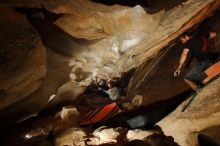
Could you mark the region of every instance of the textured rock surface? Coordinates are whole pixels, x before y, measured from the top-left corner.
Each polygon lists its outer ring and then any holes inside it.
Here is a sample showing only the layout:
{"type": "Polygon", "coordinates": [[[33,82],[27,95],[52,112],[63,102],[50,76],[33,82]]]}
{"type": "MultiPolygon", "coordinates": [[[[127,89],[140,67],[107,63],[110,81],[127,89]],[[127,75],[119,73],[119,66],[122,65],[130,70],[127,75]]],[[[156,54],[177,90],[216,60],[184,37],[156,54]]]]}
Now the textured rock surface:
{"type": "MultiPolygon", "coordinates": [[[[61,95],[57,98],[55,98],[48,103],[48,101],[51,95],[57,94],[58,89],[64,85],[69,79],[69,74],[71,69],[68,66],[68,60],[64,57],[47,48],[47,74],[44,78],[40,87],[34,92],[25,98],[16,102],[5,108],[0,111],[0,115],[2,119],[0,123],[5,123],[9,124],[17,122],[21,120],[27,119],[27,118],[35,115],[36,116],[41,109],[49,104],[51,106],[58,103],[58,102],[62,102],[62,99],[58,98],[63,94],[61,93],[66,94],[65,89],[61,90],[63,92],[58,94],[61,95]]],[[[73,97],[70,99],[74,99],[77,97],[73,97]]],[[[70,94],[68,94],[68,97],[70,97],[70,94]]]]}
{"type": "Polygon", "coordinates": [[[117,131],[121,128],[108,128],[104,126],[102,127],[100,127],[94,131],[93,131],[92,135],[95,137],[89,138],[89,142],[86,143],[89,145],[97,145],[109,143],[114,144],[118,143],[117,142],[117,137],[119,136],[119,132],[117,131]]]}
{"type": "MultiPolygon", "coordinates": [[[[220,93],[220,79],[218,78],[217,80],[203,88],[202,92],[197,95],[194,100],[191,104],[186,110],[185,112],[181,112],[181,110],[186,104],[188,100],[182,104],[173,112],[157,124],[161,127],[165,134],[169,136],[173,136],[175,141],[182,146],[195,146],[198,144],[197,139],[197,134],[202,133],[206,134],[206,131],[211,136],[214,138],[219,138],[215,136],[212,136],[219,131],[219,128],[214,129],[213,127],[218,127],[220,124],[220,105],[219,107],[220,99],[219,97],[220,93]]],[[[216,139],[217,141],[220,139],[216,139]]]]}
{"type": "Polygon", "coordinates": [[[126,136],[126,137],[128,141],[137,140],[143,140],[150,135],[155,134],[155,131],[148,131],[139,129],[135,129],[133,130],[129,130],[126,136]]]}
{"type": "Polygon", "coordinates": [[[90,132],[85,132],[85,129],[76,128],[72,128],[67,130],[56,138],[55,146],[61,146],[65,145],[69,146],[78,145],[82,146],[89,145],[115,145],[119,146],[130,145],[141,145],[139,144],[150,146],[178,146],[173,140],[171,137],[167,137],[155,131],[149,131],[137,129],[133,130],[129,130],[124,128],[109,128],[104,126],[97,129],[91,134],[88,133],[90,132]]]}
{"type": "Polygon", "coordinates": [[[77,100],[77,99],[79,96],[79,95],[83,94],[86,89],[86,87],[84,86],[76,86],[73,82],[69,81],[68,81],[58,88],[56,94],[53,95],[55,95],[53,99],[51,100],[49,104],[54,105],[59,104],[61,102],[65,102],[69,101],[69,102],[77,100]]]}
{"type": "Polygon", "coordinates": [[[85,138],[86,134],[81,128],[72,128],[70,129],[69,129],[64,133],[63,134],[56,138],[55,145],[58,146],[64,146],[62,145],[71,146],[86,146],[85,142],[85,138]]]}
{"type": "MultiPolygon", "coordinates": [[[[6,120],[9,114],[19,116],[25,114],[34,113],[38,112],[48,101],[49,97],[53,94],[57,94],[58,100],[66,99],[75,100],[77,96],[84,91],[84,87],[90,84],[98,78],[103,78],[107,79],[118,76],[132,68],[138,66],[148,59],[156,56],[161,49],[178,36],[182,32],[200,22],[210,14],[215,9],[219,6],[220,0],[190,0],[178,6],[167,11],[162,11],[155,14],[148,14],[143,7],[138,5],[134,7],[124,7],[116,5],[112,6],[107,6],[86,0],[23,0],[8,0],[7,5],[18,7],[43,8],[53,13],[61,14],[59,18],[52,25],[59,28],[56,33],[49,34],[56,37],[48,36],[42,39],[47,46],[47,40],[51,46],[48,50],[48,73],[40,88],[34,87],[39,89],[29,96],[25,95],[27,98],[6,109],[2,112],[6,120]],[[76,87],[74,83],[85,85],[76,92],[70,88],[76,87]],[[58,47],[60,56],[49,49],[56,50],[52,47],[58,47]],[[31,107],[27,112],[27,104],[31,107]],[[20,110],[19,115],[14,111],[20,110]],[[71,74],[69,71],[69,65],[71,68],[71,74]],[[61,56],[64,54],[70,57],[61,56]],[[69,77],[71,81],[68,83],[69,77]]],[[[175,92],[160,99],[165,99],[178,93],[174,87],[175,92]]],[[[3,97],[7,95],[4,90],[0,90],[1,96],[3,97]]],[[[42,28],[45,33],[54,29],[42,28]]],[[[152,94],[149,99],[155,96],[152,94]]],[[[178,82],[180,86],[183,84],[178,82]]],[[[149,103],[154,101],[146,101],[149,103]]],[[[162,74],[156,74],[159,76],[162,74]]]]}
{"type": "Polygon", "coordinates": [[[184,69],[183,72],[179,77],[175,78],[173,77],[173,73],[178,64],[178,61],[182,50],[179,44],[175,44],[167,48],[165,48],[159,55],[152,59],[148,61],[147,61],[138,67],[130,80],[129,85],[127,91],[127,98],[132,98],[136,94],[141,94],[145,97],[144,98],[143,104],[146,105],[159,101],[166,100],[179,94],[187,90],[189,90],[189,88],[186,83],[185,84],[183,79],[184,73],[184,69]]]}
{"type": "Polygon", "coordinates": [[[117,138],[119,134],[117,131],[117,129],[107,128],[101,127],[97,129],[90,135],[80,128],[71,128],[67,130],[62,134],[57,137],[55,141],[55,145],[58,146],[68,145],[69,146],[78,146],[95,145],[99,145],[109,143],[114,144],[117,142],[116,138],[117,138]]]}
{"type": "Polygon", "coordinates": [[[5,15],[1,15],[0,30],[1,31],[0,38],[1,49],[0,52],[1,59],[0,66],[0,109],[9,105],[29,95],[39,88],[42,82],[43,77],[46,75],[46,56],[45,49],[41,42],[40,38],[34,29],[33,29],[24,16],[17,13],[11,8],[4,6],[0,6],[1,12],[5,15]]]}
{"type": "Polygon", "coordinates": [[[73,49],[72,54],[73,57],[70,64],[73,68],[72,73],[70,77],[73,81],[83,85],[89,85],[96,77],[101,78],[110,78],[116,76],[120,76],[122,72],[124,72],[132,68],[137,66],[150,57],[155,54],[172,40],[185,30],[200,22],[215,9],[219,6],[219,0],[189,0],[181,5],[167,11],[162,11],[152,15],[146,13],[144,9],[138,5],[134,7],[108,6],[91,2],[86,0],[50,1],[38,1],[34,0],[30,1],[22,0],[23,1],[11,0],[8,2],[14,6],[39,7],[43,6],[50,11],[59,14],[63,14],[63,16],[54,23],[66,32],[76,38],[82,38],[88,40],[97,40],[91,43],[82,49],[73,49]]]}

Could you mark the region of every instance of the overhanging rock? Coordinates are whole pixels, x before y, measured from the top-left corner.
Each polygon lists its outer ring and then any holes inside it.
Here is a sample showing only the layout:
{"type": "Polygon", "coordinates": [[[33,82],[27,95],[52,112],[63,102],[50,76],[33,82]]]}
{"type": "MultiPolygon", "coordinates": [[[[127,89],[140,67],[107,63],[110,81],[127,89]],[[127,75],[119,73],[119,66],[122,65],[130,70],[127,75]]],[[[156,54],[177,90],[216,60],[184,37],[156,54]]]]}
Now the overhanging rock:
{"type": "Polygon", "coordinates": [[[54,23],[69,34],[76,38],[82,38],[86,40],[96,40],[96,41],[86,46],[82,49],[72,48],[72,57],[70,60],[70,65],[73,66],[72,73],[70,76],[71,80],[82,85],[87,85],[97,78],[111,78],[116,76],[120,76],[122,72],[125,72],[134,67],[136,67],[159,52],[164,46],[168,45],[170,41],[176,38],[180,34],[200,22],[213,12],[215,9],[219,7],[219,0],[189,0],[182,4],[174,8],[167,11],[162,11],[151,15],[145,12],[145,11],[141,6],[129,7],[125,7],[116,5],[112,6],[107,6],[86,0],[50,1],[38,1],[34,0],[30,1],[25,0],[21,1],[14,0],[10,0],[9,4],[14,6],[31,7],[44,7],[53,13],[62,14],[64,15],[54,23]]]}

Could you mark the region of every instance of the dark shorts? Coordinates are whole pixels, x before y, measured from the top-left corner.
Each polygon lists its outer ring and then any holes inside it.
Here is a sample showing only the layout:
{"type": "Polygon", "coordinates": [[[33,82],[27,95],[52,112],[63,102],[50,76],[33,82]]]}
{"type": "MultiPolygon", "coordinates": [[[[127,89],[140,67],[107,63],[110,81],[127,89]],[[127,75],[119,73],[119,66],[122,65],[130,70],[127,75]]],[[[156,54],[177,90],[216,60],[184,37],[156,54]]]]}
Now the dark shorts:
{"type": "Polygon", "coordinates": [[[190,80],[195,82],[199,81],[199,75],[206,69],[210,66],[212,65],[212,61],[207,60],[205,61],[199,61],[201,62],[196,61],[195,65],[191,68],[189,72],[185,75],[184,79],[190,80]]]}

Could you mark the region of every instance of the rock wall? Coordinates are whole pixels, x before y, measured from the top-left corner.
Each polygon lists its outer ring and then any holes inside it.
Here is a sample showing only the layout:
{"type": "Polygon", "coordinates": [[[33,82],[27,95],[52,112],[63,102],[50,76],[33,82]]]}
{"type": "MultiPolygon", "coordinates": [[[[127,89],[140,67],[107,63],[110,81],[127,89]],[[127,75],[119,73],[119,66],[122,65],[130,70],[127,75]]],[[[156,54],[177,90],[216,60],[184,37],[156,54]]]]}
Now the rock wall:
{"type": "Polygon", "coordinates": [[[70,77],[73,82],[76,82],[81,85],[87,85],[98,78],[110,78],[121,75],[121,73],[125,72],[134,67],[136,67],[153,55],[157,54],[157,52],[185,30],[200,22],[219,6],[219,0],[190,0],[174,8],[167,11],[161,11],[155,14],[148,14],[142,7],[138,5],[134,7],[124,7],[116,5],[112,6],[107,6],[86,0],[50,1],[35,1],[37,0],[25,1],[9,0],[9,4],[14,6],[31,7],[41,7],[43,6],[51,12],[64,15],[54,23],[69,34],[76,38],[79,38],[87,40],[97,40],[89,45],[80,49],[72,48],[72,54],[73,58],[70,60],[70,64],[73,68],[70,77]]]}
{"type": "Polygon", "coordinates": [[[1,21],[0,24],[0,32],[1,30],[0,39],[1,48],[0,53],[1,59],[0,66],[1,70],[0,71],[0,109],[1,109],[29,95],[39,88],[42,82],[43,77],[45,77],[47,69],[46,66],[47,66],[46,55],[45,49],[38,34],[37,33],[28,22],[25,16],[21,15],[16,12],[11,8],[6,6],[0,6],[1,11],[4,15],[0,16],[1,21]]]}
{"type": "MultiPolygon", "coordinates": [[[[59,98],[74,100],[81,93],[85,90],[85,86],[87,86],[101,78],[108,79],[115,77],[120,77],[122,73],[140,65],[145,61],[156,56],[160,50],[184,31],[200,22],[219,6],[220,0],[190,0],[176,7],[166,11],[164,10],[154,14],[148,14],[144,8],[138,5],[134,7],[128,7],[116,5],[112,6],[108,6],[85,0],[7,0],[4,5],[8,7],[33,8],[41,8],[56,14],[60,14],[58,19],[51,23],[60,29],[54,38],[49,37],[41,38],[46,46],[49,41],[47,52],[48,63],[46,68],[46,59],[45,50],[36,31],[31,26],[23,15],[17,13],[11,8],[2,8],[1,10],[5,15],[1,15],[1,40],[4,47],[1,51],[1,74],[0,92],[1,100],[0,108],[5,108],[0,113],[6,120],[10,114],[18,116],[38,112],[43,106],[47,104],[51,95],[57,94],[58,100],[63,101],[59,98]],[[70,87],[76,87],[81,86],[75,90],[71,90],[70,87]],[[20,114],[16,114],[18,109],[20,114]],[[48,71],[46,76],[46,70],[48,71]],[[26,105],[29,105],[29,109],[26,105]]],[[[36,13],[30,17],[36,17],[36,13]]],[[[46,17],[43,13],[42,18],[46,17]]]]}
{"type": "Polygon", "coordinates": [[[127,96],[125,96],[129,99],[133,98],[136,94],[140,94],[144,96],[144,99],[143,104],[146,105],[157,102],[158,101],[166,100],[179,94],[184,92],[185,91],[189,90],[189,88],[183,79],[185,73],[189,67],[184,66],[184,68],[180,76],[175,78],[173,75],[173,73],[178,65],[178,61],[182,51],[180,44],[177,43],[167,48],[165,48],[155,57],[144,63],[138,67],[130,80],[127,91],[127,96]]]}
{"type": "Polygon", "coordinates": [[[183,103],[173,112],[165,118],[158,123],[156,124],[161,127],[165,134],[165,135],[174,137],[175,142],[176,142],[182,146],[197,146],[198,142],[197,138],[198,134],[206,134],[210,136],[215,140],[219,142],[219,136],[214,134],[219,132],[219,128],[220,122],[219,120],[220,114],[219,102],[220,98],[219,99],[220,91],[220,87],[219,85],[220,79],[216,79],[212,84],[210,84],[203,88],[202,92],[197,95],[193,101],[185,111],[186,112],[181,112],[181,111],[188,101],[188,100],[183,103]]]}

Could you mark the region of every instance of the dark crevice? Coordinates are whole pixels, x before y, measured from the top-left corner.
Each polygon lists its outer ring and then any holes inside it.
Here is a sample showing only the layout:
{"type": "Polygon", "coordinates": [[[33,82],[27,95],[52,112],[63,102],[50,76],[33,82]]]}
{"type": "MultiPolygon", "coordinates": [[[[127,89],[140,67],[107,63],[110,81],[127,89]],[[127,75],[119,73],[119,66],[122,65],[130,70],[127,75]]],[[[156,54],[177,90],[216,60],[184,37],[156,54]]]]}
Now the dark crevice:
{"type": "Polygon", "coordinates": [[[48,47],[56,52],[61,54],[64,56],[70,57],[74,55],[73,53],[75,49],[79,50],[85,46],[87,46],[95,43],[100,40],[87,40],[80,38],[76,38],[72,36],[66,32],[61,29],[61,28],[54,24],[55,21],[64,15],[65,14],[55,14],[50,12],[44,8],[15,8],[16,11],[22,14],[26,15],[29,22],[39,34],[43,43],[48,47]]]}
{"type": "Polygon", "coordinates": [[[111,5],[118,4],[120,5],[134,7],[132,6],[141,5],[147,7],[149,6],[148,1],[150,0],[92,0],[92,1],[100,3],[107,5],[111,5]]]}
{"type": "Polygon", "coordinates": [[[38,17],[44,19],[45,19],[50,22],[54,22],[55,21],[62,16],[64,15],[62,14],[57,14],[49,12],[46,8],[42,7],[44,8],[32,8],[18,7],[20,8],[16,7],[14,9],[19,13],[24,14],[28,17],[26,18],[32,18],[33,16],[38,17]]]}
{"type": "Polygon", "coordinates": [[[186,1],[187,0],[162,0],[164,1],[158,0],[127,0],[91,0],[98,3],[100,3],[111,6],[112,5],[118,4],[119,5],[133,7],[137,5],[139,5],[145,8],[146,11],[150,13],[155,13],[161,10],[167,10],[171,9],[176,6],[181,4],[182,3],[186,1]]]}

